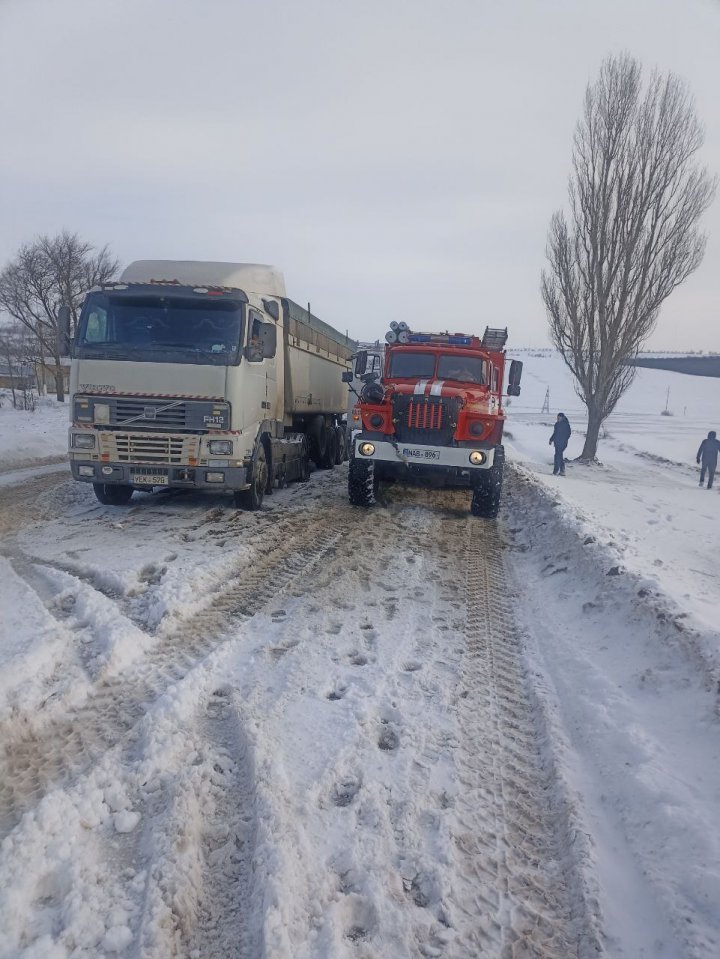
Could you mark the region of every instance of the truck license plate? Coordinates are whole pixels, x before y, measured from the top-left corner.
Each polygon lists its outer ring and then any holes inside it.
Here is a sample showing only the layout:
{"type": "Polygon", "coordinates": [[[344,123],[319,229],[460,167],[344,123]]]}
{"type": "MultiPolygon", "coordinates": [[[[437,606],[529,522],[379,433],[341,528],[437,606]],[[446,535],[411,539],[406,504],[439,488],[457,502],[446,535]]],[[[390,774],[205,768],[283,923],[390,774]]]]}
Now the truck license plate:
{"type": "Polygon", "coordinates": [[[130,479],[131,484],[138,485],[148,485],[153,486],[168,485],[168,478],[166,475],[152,474],[131,474],[130,479]]]}
{"type": "Polygon", "coordinates": [[[402,456],[415,461],[429,461],[440,460],[441,456],[440,450],[420,447],[402,447],[401,452],[402,456]]]}

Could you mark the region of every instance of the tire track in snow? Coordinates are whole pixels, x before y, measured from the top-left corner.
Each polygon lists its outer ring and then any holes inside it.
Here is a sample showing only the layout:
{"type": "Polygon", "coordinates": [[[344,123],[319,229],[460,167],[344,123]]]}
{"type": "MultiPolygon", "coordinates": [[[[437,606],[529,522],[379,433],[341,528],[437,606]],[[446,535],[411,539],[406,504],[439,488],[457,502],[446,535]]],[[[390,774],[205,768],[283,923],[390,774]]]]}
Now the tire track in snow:
{"type": "Polygon", "coordinates": [[[347,509],[328,509],[318,515],[292,516],[269,529],[261,556],[243,560],[236,576],[207,596],[210,604],[178,623],[153,646],[145,657],[117,679],[96,683],[86,704],[37,731],[25,732],[15,723],[11,729],[0,730],[4,746],[0,758],[0,837],[6,835],[25,811],[33,806],[51,786],[67,784],[90,767],[104,752],[127,739],[145,713],[148,705],[158,699],[168,687],[179,680],[213,649],[228,639],[227,628],[234,622],[250,619],[285,587],[318,561],[341,537],[353,531],[355,516],[347,509]]]}
{"type": "Polygon", "coordinates": [[[484,954],[565,959],[569,956],[595,956],[601,951],[592,922],[587,922],[585,904],[577,902],[579,864],[574,861],[569,826],[561,803],[553,801],[554,773],[543,760],[538,726],[524,686],[519,645],[505,582],[500,542],[495,528],[487,526],[481,542],[469,524],[466,547],[467,643],[465,682],[460,709],[464,754],[457,810],[459,831],[455,837],[457,852],[457,883],[454,892],[456,927],[459,933],[450,954],[459,957],[484,954]]]}

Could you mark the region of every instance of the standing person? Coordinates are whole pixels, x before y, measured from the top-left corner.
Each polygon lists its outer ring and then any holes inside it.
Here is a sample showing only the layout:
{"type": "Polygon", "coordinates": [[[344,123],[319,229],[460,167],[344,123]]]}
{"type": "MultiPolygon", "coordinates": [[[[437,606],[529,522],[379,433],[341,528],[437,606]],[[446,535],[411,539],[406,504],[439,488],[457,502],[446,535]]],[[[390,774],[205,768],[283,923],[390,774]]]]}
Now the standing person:
{"type": "Polygon", "coordinates": [[[565,476],[565,467],[564,452],[567,446],[571,433],[571,427],[564,413],[558,413],[554,429],[549,441],[549,445],[555,444],[555,451],[553,475],[565,476]]]}
{"type": "Polygon", "coordinates": [[[701,469],[699,485],[701,488],[704,484],[706,470],[708,474],[708,480],[707,489],[711,489],[717,465],[720,444],[716,438],[716,431],[709,431],[707,438],[702,441],[697,453],[696,462],[701,465],[701,469]]]}

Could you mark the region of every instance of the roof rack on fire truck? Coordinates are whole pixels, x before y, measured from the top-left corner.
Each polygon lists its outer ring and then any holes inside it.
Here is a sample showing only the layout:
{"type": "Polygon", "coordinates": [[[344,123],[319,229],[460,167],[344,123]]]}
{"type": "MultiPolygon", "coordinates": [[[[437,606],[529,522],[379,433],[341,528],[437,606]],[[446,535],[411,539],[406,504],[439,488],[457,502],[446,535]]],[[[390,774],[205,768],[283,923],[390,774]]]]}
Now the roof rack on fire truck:
{"type": "Polygon", "coordinates": [[[503,329],[486,327],[482,340],[482,348],[495,352],[503,350],[507,341],[508,335],[507,328],[503,329]]]}

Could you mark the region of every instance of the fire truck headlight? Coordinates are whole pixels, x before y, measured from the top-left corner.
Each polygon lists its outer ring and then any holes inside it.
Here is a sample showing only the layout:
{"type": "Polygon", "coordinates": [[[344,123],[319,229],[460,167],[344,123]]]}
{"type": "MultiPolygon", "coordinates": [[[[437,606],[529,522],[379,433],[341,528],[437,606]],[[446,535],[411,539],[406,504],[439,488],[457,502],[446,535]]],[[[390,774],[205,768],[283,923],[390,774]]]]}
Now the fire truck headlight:
{"type": "Polygon", "coordinates": [[[482,451],[475,450],[470,453],[469,458],[471,464],[477,466],[482,465],[487,460],[486,454],[482,451]]]}
{"type": "Polygon", "coordinates": [[[96,439],[94,434],[90,432],[85,433],[74,433],[72,439],[72,446],[77,449],[94,449],[96,444],[96,439]]]}
{"type": "Polygon", "coordinates": [[[384,418],[381,414],[375,413],[369,416],[369,421],[370,425],[376,428],[382,427],[384,423],[384,418]]]}
{"type": "Polygon", "coordinates": [[[107,404],[97,403],[93,405],[93,419],[95,424],[110,424],[110,406],[107,404]]]}
{"type": "Polygon", "coordinates": [[[375,451],[375,445],[369,442],[365,442],[360,444],[358,448],[359,453],[363,456],[372,456],[375,451]]]}
{"type": "Polygon", "coordinates": [[[232,441],[222,440],[210,440],[208,445],[209,452],[213,455],[230,455],[233,451],[233,446],[232,441]]]}
{"type": "Polygon", "coordinates": [[[481,421],[475,421],[470,424],[469,432],[474,436],[481,436],[485,430],[485,424],[481,421]]]}

